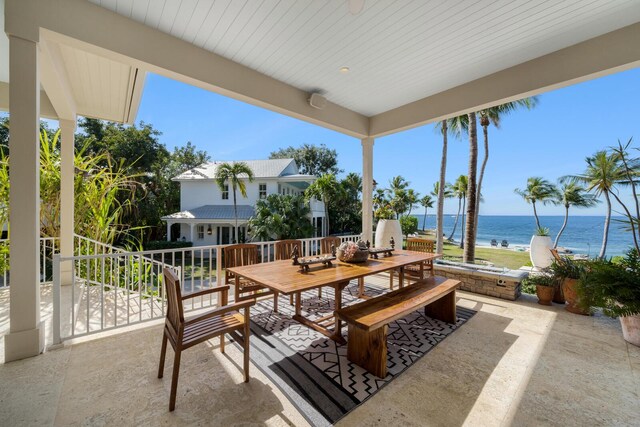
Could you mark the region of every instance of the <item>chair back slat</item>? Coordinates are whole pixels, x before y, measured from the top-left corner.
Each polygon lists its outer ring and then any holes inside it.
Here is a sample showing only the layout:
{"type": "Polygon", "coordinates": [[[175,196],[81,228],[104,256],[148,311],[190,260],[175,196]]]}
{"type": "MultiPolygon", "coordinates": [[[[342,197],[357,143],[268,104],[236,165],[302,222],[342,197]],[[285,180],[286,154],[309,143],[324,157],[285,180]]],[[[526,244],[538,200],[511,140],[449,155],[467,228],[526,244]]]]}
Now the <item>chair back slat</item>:
{"type": "Polygon", "coordinates": [[[228,283],[230,279],[234,278],[233,273],[229,272],[228,268],[250,265],[259,263],[259,246],[254,244],[237,244],[224,247],[223,250],[223,264],[225,271],[226,283],[228,283]]]}
{"type": "Polygon", "coordinates": [[[275,242],[275,260],[283,260],[290,259],[293,253],[294,249],[297,245],[298,249],[299,256],[303,256],[302,247],[302,242],[299,240],[290,239],[292,240],[281,240],[275,242]]]}
{"type": "Polygon", "coordinates": [[[181,292],[180,279],[171,268],[165,267],[164,266],[163,271],[164,282],[167,300],[167,312],[166,319],[173,327],[176,332],[180,330],[184,323],[184,317],[181,292]]]}
{"type": "Polygon", "coordinates": [[[331,253],[331,246],[334,245],[336,249],[340,246],[342,240],[338,237],[332,236],[331,236],[323,238],[320,242],[321,244],[321,254],[327,254],[331,253]]]}
{"type": "Polygon", "coordinates": [[[431,253],[435,253],[435,242],[432,240],[416,238],[411,238],[407,240],[407,247],[406,245],[407,250],[420,252],[431,253]]]}

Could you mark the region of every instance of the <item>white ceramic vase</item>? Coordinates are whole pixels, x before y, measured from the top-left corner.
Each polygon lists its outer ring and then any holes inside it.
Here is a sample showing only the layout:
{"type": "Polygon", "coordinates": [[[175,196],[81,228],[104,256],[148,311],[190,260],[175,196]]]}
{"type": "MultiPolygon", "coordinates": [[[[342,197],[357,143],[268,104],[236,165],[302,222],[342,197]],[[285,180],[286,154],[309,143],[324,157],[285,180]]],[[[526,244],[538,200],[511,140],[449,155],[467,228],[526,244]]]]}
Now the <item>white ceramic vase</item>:
{"type": "Polygon", "coordinates": [[[375,241],[375,247],[379,248],[382,247],[389,247],[391,237],[393,237],[395,242],[395,248],[402,249],[403,236],[399,220],[390,219],[388,220],[383,219],[379,220],[376,228],[375,241]]]}
{"type": "Polygon", "coordinates": [[[553,256],[550,251],[553,246],[550,236],[545,236],[533,235],[530,244],[530,258],[532,263],[535,268],[540,269],[545,268],[550,266],[553,260],[553,256]]]}
{"type": "Polygon", "coordinates": [[[619,317],[622,328],[623,336],[626,341],[636,346],[640,346],[640,315],[636,315],[630,316],[619,317]]]}

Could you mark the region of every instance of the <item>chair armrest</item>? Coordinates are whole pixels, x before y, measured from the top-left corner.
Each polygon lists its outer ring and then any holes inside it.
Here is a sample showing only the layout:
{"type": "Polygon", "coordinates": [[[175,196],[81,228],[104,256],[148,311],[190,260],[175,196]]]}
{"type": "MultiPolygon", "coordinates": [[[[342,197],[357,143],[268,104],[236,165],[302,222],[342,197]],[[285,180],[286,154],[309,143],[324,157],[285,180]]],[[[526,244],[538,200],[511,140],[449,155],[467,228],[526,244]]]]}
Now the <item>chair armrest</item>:
{"type": "Polygon", "coordinates": [[[231,288],[227,285],[223,285],[225,286],[218,286],[211,288],[187,294],[182,296],[182,300],[185,301],[184,300],[196,297],[205,295],[216,292],[228,291],[231,288]]]}
{"type": "Polygon", "coordinates": [[[200,321],[205,320],[212,317],[219,316],[232,311],[239,311],[240,309],[247,308],[252,306],[256,303],[255,299],[248,300],[232,304],[217,308],[199,316],[189,319],[185,321],[185,325],[196,323],[200,321]]]}

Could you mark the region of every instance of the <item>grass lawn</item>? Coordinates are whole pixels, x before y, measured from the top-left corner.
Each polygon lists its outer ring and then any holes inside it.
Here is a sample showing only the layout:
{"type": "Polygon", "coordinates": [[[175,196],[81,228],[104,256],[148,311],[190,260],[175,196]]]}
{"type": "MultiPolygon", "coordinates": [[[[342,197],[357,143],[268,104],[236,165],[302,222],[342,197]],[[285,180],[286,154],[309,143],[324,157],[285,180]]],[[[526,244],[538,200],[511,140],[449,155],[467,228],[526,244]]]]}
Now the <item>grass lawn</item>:
{"type": "MultiPolygon", "coordinates": [[[[505,267],[511,269],[517,269],[530,263],[529,252],[520,252],[511,250],[480,247],[476,247],[475,253],[476,257],[476,263],[483,261],[487,261],[492,263],[497,267],[505,267]]],[[[456,244],[444,243],[444,255],[445,259],[449,259],[457,261],[462,261],[463,250],[456,244]]]]}
{"type": "MultiPolygon", "coordinates": [[[[512,250],[482,247],[476,247],[475,256],[476,254],[476,264],[485,261],[492,263],[497,267],[505,267],[511,269],[518,269],[523,266],[530,264],[529,252],[521,252],[512,250]]],[[[452,244],[445,241],[444,248],[444,258],[455,261],[462,261],[463,251],[458,244],[452,244]]],[[[433,239],[436,237],[431,229],[425,233],[427,238],[433,239]]]]}

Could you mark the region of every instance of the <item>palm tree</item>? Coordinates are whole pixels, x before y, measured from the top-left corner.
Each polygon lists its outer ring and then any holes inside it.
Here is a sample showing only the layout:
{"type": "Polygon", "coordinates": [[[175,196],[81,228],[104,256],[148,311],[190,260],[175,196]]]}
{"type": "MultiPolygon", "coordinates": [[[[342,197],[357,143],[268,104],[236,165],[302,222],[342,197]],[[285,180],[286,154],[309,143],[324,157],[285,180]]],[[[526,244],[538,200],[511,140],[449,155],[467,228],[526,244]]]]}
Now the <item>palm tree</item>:
{"type": "Polygon", "coordinates": [[[410,216],[414,205],[418,203],[420,200],[420,195],[412,189],[408,189],[406,192],[406,198],[408,205],[408,215],[410,216]]]}
{"type": "MultiPolygon", "coordinates": [[[[468,178],[464,175],[460,175],[452,186],[452,192],[454,196],[458,198],[458,209],[452,231],[447,240],[451,241],[452,240],[456,230],[461,210],[463,207],[463,199],[465,202],[465,209],[466,207],[466,198],[468,183],[468,178]]],[[[464,237],[464,231],[463,229],[461,240],[461,246],[462,248],[464,237]]],[[[463,217],[463,228],[464,226],[464,216],[463,217]]],[[[464,209],[462,214],[464,215],[464,209]]]]}
{"type": "MultiPolygon", "coordinates": [[[[483,128],[484,144],[484,155],[477,184],[477,199],[480,200],[482,185],[486,167],[489,157],[489,151],[488,128],[491,123],[498,129],[500,128],[501,118],[522,107],[527,109],[531,109],[536,106],[538,100],[537,97],[532,97],[510,102],[480,111],[480,124],[483,128]]],[[[477,231],[480,203],[477,202],[475,214],[475,227],[477,231]]]]}
{"type": "Polygon", "coordinates": [[[536,202],[540,202],[544,204],[553,203],[556,201],[558,193],[557,188],[550,182],[540,177],[531,177],[527,179],[527,185],[525,189],[514,189],[515,193],[520,195],[528,203],[532,204],[537,229],[542,228],[537,214],[536,202]]]}
{"type": "Polygon", "coordinates": [[[608,235],[612,209],[610,196],[614,193],[612,191],[615,185],[624,181],[625,177],[625,169],[621,163],[619,155],[602,150],[597,152],[592,156],[586,158],[587,168],[583,174],[563,177],[562,180],[574,180],[585,185],[587,191],[592,192],[597,197],[603,195],[607,204],[607,213],[605,219],[602,244],[601,249],[599,254],[599,258],[604,258],[608,241],[608,235]]]}
{"type": "Polygon", "coordinates": [[[443,142],[441,159],[440,174],[438,185],[437,198],[436,230],[436,253],[443,253],[443,236],[444,200],[445,198],[444,191],[446,184],[446,171],[448,142],[447,138],[448,130],[448,125],[446,120],[442,120],[436,128],[441,131],[443,138],[443,142]]]}
{"type": "Polygon", "coordinates": [[[323,201],[325,213],[325,222],[324,220],[325,230],[324,235],[328,235],[330,232],[330,225],[329,218],[328,203],[332,196],[336,193],[339,185],[334,174],[324,174],[313,182],[305,191],[305,196],[307,200],[313,197],[323,201]]]}
{"type": "Polygon", "coordinates": [[[448,141],[448,134],[452,133],[455,137],[459,137],[466,129],[466,116],[459,116],[439,122],[436,126],[436,130],[442,134],[443,140],[443,144],[441,161],[440,174],[437,190],[437,203],[436,226],[436,253],[443,253],[444,224],[444,201],[446,197],[446,172],[448,141]]]}
{"type": "Polygon", "coordinates": [[[252,183],[254,177],[254,173],[247,163],[243,162],[226,162],[219,165],[215,174],[215,179],[217,184],[221,191],[225,191],[225,184],[229,184],[233,192],[234,218],[235,216],[234,242],[236,242],[238,238],[238,226],[237,203],[237,198],[236,193],[238,189],[243,197],[247,197],[245,179],[252,183]]]}
{"type": "Polygon", "coordinates": [[[477,168],[478,146],[477,142],[476,119],[476,112],[468,113],[469,156],[468,171],[467,203],[466,212],[467,217],[465,225],[466,229],[464,235],[464,243],[463,262],[467,263],[475,261],[475,243],[476,235],[475,226],[476,222],[475,219],[476,205],[479,201],[476,191],[477,181],[476,182],[477,168]]]}
{"type": "Polygon", "coordinates": [[[382,206],[388,204],[389,200],[388,202],[387,192],[385,189],[377,188],[374,193],[373,195],[372,202],[374,210],[378,209],[382,206]]]}
{"type": "Polygon", "coordinates": [[[423,218],[422,231],[423,229],[424,232],[425,228],[427,213],[427,209],[429,208],[433,208],[434,201],[433,200],[431,196],[432,195],[426,195],[420,199],[420,203],[425,209],[424,217],[423,218]]]}
{"type": "Polygon", "coordinates": [[[563,223],[555,239],[553,247],[556,248],[558,244],[560,237],[565,229],[568,221],[569,209],[571,206],[588,208],[596,205],[599,201],[591,194],[587,194],[585,188],[574,181],[567,181],[563,183],[559,189],[558,198],[557,202],[565,207],[565,215],[563,223]]]}

